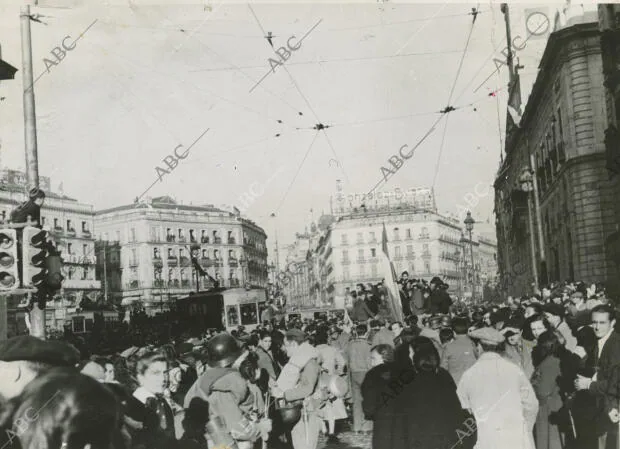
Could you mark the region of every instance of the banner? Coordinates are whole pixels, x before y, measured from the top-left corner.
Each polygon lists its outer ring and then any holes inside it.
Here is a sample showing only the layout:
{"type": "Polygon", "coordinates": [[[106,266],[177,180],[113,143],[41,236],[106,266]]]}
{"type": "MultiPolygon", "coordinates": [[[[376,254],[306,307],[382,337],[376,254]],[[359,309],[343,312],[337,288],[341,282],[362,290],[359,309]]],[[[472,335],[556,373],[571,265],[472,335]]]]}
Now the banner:
{"type": "Polygon", "coordinates": [[[389,257],[387,235],[387,231],[384,222],[383,226],[382,243],[382,250],[381,265],[382,269],[385,274],[384,281],[384,285],[386,289],[386,301],[392,320],[402,322],[403,320],[402,303],[401,305],[400,295],[397,283],[397,276],[392,262],[389,257]]]}

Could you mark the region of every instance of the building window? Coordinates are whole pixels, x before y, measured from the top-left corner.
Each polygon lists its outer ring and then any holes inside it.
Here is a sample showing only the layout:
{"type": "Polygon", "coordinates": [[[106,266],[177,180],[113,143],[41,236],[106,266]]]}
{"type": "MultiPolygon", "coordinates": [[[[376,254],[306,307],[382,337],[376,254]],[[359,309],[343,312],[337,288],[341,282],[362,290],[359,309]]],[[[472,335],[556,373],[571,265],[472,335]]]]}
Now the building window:
{"type": "Polygon", "coordinates": [[[375,242],[376,240],[375,232],[374,231],[370,231],[369,233],[370,237],[370,242],[375,242]]]}
{"type": "Polygon", "coordinates": [[[82,276],[82,280],[87,280],[88,278],[88,270],[87,268],[83,268],[82,276]]]}
{"type": "Polygon", "coordinates": [[[185,249],[181,248],[179,250],[179,257],[182,258],[184,257],[184,250],[185,249]]]}
{"type": "Polygon", "coordinates": [[[429,245],[427,244],[423,244],[423,249],[424,253],[428,253],[429,249],[429,245]]]}
{"type": "Polygon", "coordinates": [[[132,255],[132,259],[131,262],[136,263],[137,261],[137,251],[136,249],[132,249],[131,251],[132,255]]]}
{"type": "Polygon", "coordinates": [[[155,259],[159,259],[160,257],[160,253],[158,248],[154,248],[153,251],[153,256],[155,259]]]}
{"type": "Polygon", "coordinates": [[[82,232],[87,232],[88,230],[87,226],[87,222],[86,221],[82,221],[82,232]]]}
{"type": "Polygon", "coordinates": [[[413,245],[407,245],[406,249],[407,253],[407,255],[412,255],[413,253],[413,245]]]}
{"type": "Polygon", "coordinates": [[[424,265],[425,269],[425,274],[430,274],[431,272],[431,270],[430,263],[426,262],[424,265]]]}
{"type": "Polygon", "coordinates": [[[219,252],[216,248],[216,250],[214,250],[214,258],[215,260],[219,260],[219,252]]]}
{"type": "Polygon", "coordinates": [[[362,232],[358,232],[357,235],[357,243],[363,243],[363,234],[362,232]]]}
{"type": "Polygon", "coordinates": [[[131,242],[135,242],[136,240],[136,235],[135,228],[131,228],[130,230],[131,242]]]}
{"type": "Polygon", "coordinates": [[[66,227],[67,231],[71,231],[72,229],[72,227],[71,220],[67,220],[66,223],[66,227]]]}
{"type": "Polygon", "coordinates": [[[58,219],[56,218],[54,218],[54,227],[55,229],[59,228],[58,223],[58,219]]]}
{"type": "Polygon", "coordinates": [[[428,229],[425,227],[423,227],[421,231],[421,237],[424,238],[428,238],[428,229]]]}
{"type": "Polygon", "coordinates": [[[377,277],[377,273],[378,271],[377,266],[376,264],[372,264],[371,267],[371,273],[372,277],[377,277]]]}
{"type": "Polygon", "coordinates": [[[67,243],[67,253],[71,255],[72,253],[73,255],[72,250],[72,245],[74,244],[70,243],[67,243]]]}
{"type": "Polygon", "coordinates": [[[168,256],[168,258],[172,258],[174,257],[173,250],[172,248],[168,248],[167,250],[168,256]]]}
{"type": "Polygon", "coordinates": [[[116,233],[116,241],[120,242],[121,240],[121,235],[120,230],[117,230],[116,233]]]}
{"type": "Polygon", "coordinates": [[[363,249],[359,249],[358,252],[358,260],[362,261],[363,259],[364,261],[364,251],[363,249]]]}
{"type": "Polygon", "coordinates": [[[374,258],[376,257],[376,250],[377,249],[374,248],[370,249],[371,253],[371,257],[374,258]]]}
{"type": "Polygon", "coordinates": [[[397,246],[393,249],[395,249],[395,256],[396,258],[400,258],[401,256],[401,250],[400,246],[397,246]]]}
{"type": "Polygon", "coordinates": [[[192,229],[190,229],[189,232],[190,242],[196,242],[196,239],[194,234],[194,230],[192,229]]]}
{"type": "Polygon", "coordinates": [[[406,235],[407,239],[413,238],[412,237],[411,229],[407,229],[406,231],[406,235]]]}
{"type": "Polygon", "coordinates": [[[229,259],[235,259],[235,257],[234,250],[230,249],[232,250],[229,250],[228,255],[229,259]]]}
{"type": "Polygon", "coordinates": [[[343,262],[348,262],[348,250],[343,250],[342,253],[342,258],[343,262]]]}
{"type": "Polygon", "coordinates": [[[365,276],[365,265],[359,265],[359,274],[361,277],[365,276]]]}
{"type": "Polygon", "coordinates": [[[208,250],[206,249],[202,249],[201,256],[204,259],[208,259],[208,250]]]}
{"type": "MultiPolygon", "coordinates": [[[[41,219],[41,226],[45,226],[46,217],[42,216],[41,219]]],[[[2,220],[4,221],[6,214],[5,210],[4,212],[3,210],[2,216],[2,220]]]]}
{"type": "Polygon", "coordinates": [[[86,244],[84,244],[82,245],[83,249],[83,255],[85,256],[89,253],[88,250],[88,245],[86,244]]]}
{"type": "Polygon", "coordinates": [[[398,228],[394,228],[394,240],[400,240],[399,231],[399,229],[398,228]]]}
{"type": "Polygon", "coordinates": [[[341,242],[344,246],[345,245],[348,243],[348,238],[347,234],[342,234],[341,237],[341,242]]]}
{"type": "Polygon", "coordinates": [[[343,280],[347,281],[348,280],[350,279],[350,274],[349,267],[344,267],[343,270],[343,280]]]}

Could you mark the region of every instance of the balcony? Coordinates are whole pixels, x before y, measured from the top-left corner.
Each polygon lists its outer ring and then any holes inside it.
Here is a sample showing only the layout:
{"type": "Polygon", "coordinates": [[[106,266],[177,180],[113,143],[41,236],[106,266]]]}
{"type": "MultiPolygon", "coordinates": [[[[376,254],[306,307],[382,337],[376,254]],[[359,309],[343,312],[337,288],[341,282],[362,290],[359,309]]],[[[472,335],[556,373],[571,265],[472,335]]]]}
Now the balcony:
{"type": "Polygon", "coordinates": [[[186,243],[186,239],[185,236],[179,236],[178,238],[178,242],[181,243],[186,243]]]}
{"type": "Polygon", "coordinates": [[[52,229],[52,233],[56,235],[64,235],[64,229],[62,227],[56,226],[52,229]]]}
{"type": "Polygon", "coordinates": [[[430,235],[427,233],[425,234],[420,234],[418,238],[420,240],[426,240],[430,239],[430,235]]]}
{"type": "Polygon", "coordinates": [[[341,246],[347,246],[349,245],[348,241],[344,240],[342,241],[341,242],[341,246]]]}
{"type": "Polygon", "coordinates": [[[131,268],[138,267],[139,263],[140,262],[136,259],[130,259],[129,262],[129,267],[131,268]]]}
{"type": "Polygon", "coordinates": [[[429,258],[427,257],[431,257],[431,252],[427,250],[422,253],[422,257],[429,258]]]}
{"type": "Polygon", "coordinates": [[[236,244],[236,239],[234,238],[229,238],[228,240],[228,244],[232,244],[232,245],[236,244]]]}
{"type": "Polygon", "coordinates": [[[178,266],[178,260],[176,256],[169,256],[167,259],[167,263],[169,267],[174,267],[178,266]]]}
{"type": "Polygon", "coordinates": [[[166,282],[161,279],[154,279],[153,282],[153,288],[165,288],[166,286],[166,282]]]}
{"type": "Polygon", "coordinates": [[[214,244],[220,244],[222,243],[222,239],[219,237],[215,237],[214,240],[214,244]]]}
{"type": "Polygon", "coordinates": [[[229,266],[232,267],[238,267],[239,265],[237,259],[233,258],[229,258],[228,263],[229,266]]]}
{"type": "Polygon", "coordinates": [[[66,232],[68,236],[76,237],[74,236],[76,236],[76,232],[74,228],[68,228],[66,232]]]}
{"type": "Polygon", "coordinates": [[[362,258],[357,258],[356,261],[358,263],[366,263],[366,259],[362,258]]]}
{"type": "Polygon", "coordinates": [[[190,243],[197,243],[197,239],[193,236],[190,236],[190,243]]]}
{"type": "Polygon", "coordinates": [[[166,242],[173,243],[176,241],[176,237],[173,235],[167,235],[166,238],[166,242]]]}
{"type": "Polygon", "coordinates": [[[159,257],[154,257],[152,261],[154,267],[158,268],[162,268],[163,266],[163,262],[161,258],[161,257],[157,256],[159,257]]]}
{"type": "Polygon", "coordinates": [[[91,238],[92,237],[92,233],[87,229],[83,229],[82,231],[82,235],[87,238],[91,238]]]}
{"type": "Polygon", "coordinates": [[[203,257],[199,259],[199,264],[203,267],[208,267],[213,266],[213,263],[211,259],[209,258],[203,257]]]}
{"type": "Polygon", "coordinates": [[[205,236],[202,236],[200,240],[202,244],[203,243],[207,243],[206,244],[210,243],[210,241],[209,237],[205,236]]]}
{"type": "Polygon", "coordinates": [[[181,287],[184,288],[189,288],[190,286],[190,280],[186,279],[182,280],[181,281],[181,287]]]}
{"type": "Polygon", "coordinates": [[[136,289],[140,287],[140,283],[138,280],[135,280],[131,281],[126,284],[126,288],[131,290],[132,289],[136,289]]]}

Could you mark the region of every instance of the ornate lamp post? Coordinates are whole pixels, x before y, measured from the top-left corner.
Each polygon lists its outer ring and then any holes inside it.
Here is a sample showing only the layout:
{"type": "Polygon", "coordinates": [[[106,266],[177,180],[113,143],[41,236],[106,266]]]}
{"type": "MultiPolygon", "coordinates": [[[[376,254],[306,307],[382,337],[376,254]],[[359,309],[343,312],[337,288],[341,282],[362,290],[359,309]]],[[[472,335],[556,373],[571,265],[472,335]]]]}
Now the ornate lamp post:
{"type": "Polygon", "coordinates": [[[536,247],[534,231],[533,218],[532,196],[531,194],[534,190],[532,171],[524,167],[519,178],[519,182],[521,186],[521,190],[525,192],[527,196],[528,212],[528,220],[530,239],[532,266],[534,281],[536,286],[538,286],[538,273],[536,259],[536,247]]]}
{"type": "Polygon", "coordinates": [[[472,279],[472,303],[476,301],[474,297],[475,293],[475,269],[473,251],[472,231],[473,231],[475,221],[472,217],[470,211],[468,211],[464,223],[469,235],[469,242],[471,259],[472,279]]]}

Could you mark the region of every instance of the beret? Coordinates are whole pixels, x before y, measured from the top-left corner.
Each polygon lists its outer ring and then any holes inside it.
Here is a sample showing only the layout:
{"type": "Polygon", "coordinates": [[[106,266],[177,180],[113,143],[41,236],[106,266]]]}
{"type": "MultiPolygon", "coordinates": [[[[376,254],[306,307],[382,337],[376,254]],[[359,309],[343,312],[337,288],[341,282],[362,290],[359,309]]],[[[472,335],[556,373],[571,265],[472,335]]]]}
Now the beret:
{"type": "Polygon", "coordinates": [[[498,331],[492,328],[488,327],[483,327],[485,328],[476,329],[469,332],[469,336],[473,339],[478,340],[482,343],[490,345],[499,345],[505,341],[505,337],[498,331]]]}
{"type": "Polygon", "coordinates": [[[301,338],[305,339],[306,338],[306,334],[302,331],[298,329],[289,329],[285,334],[286,337],[290,337],[301,338]]]}
{"type": "Polygon", "coordinates": [[[45,363],[55,366],[74,366],[78,364],[80,360],[80,353],[75,347],[65,342],[57,341],[46,341],[33,336],[19,336],[0,342],[0,361],[10,362],[15,361],[29,361],[45,363]]]}

